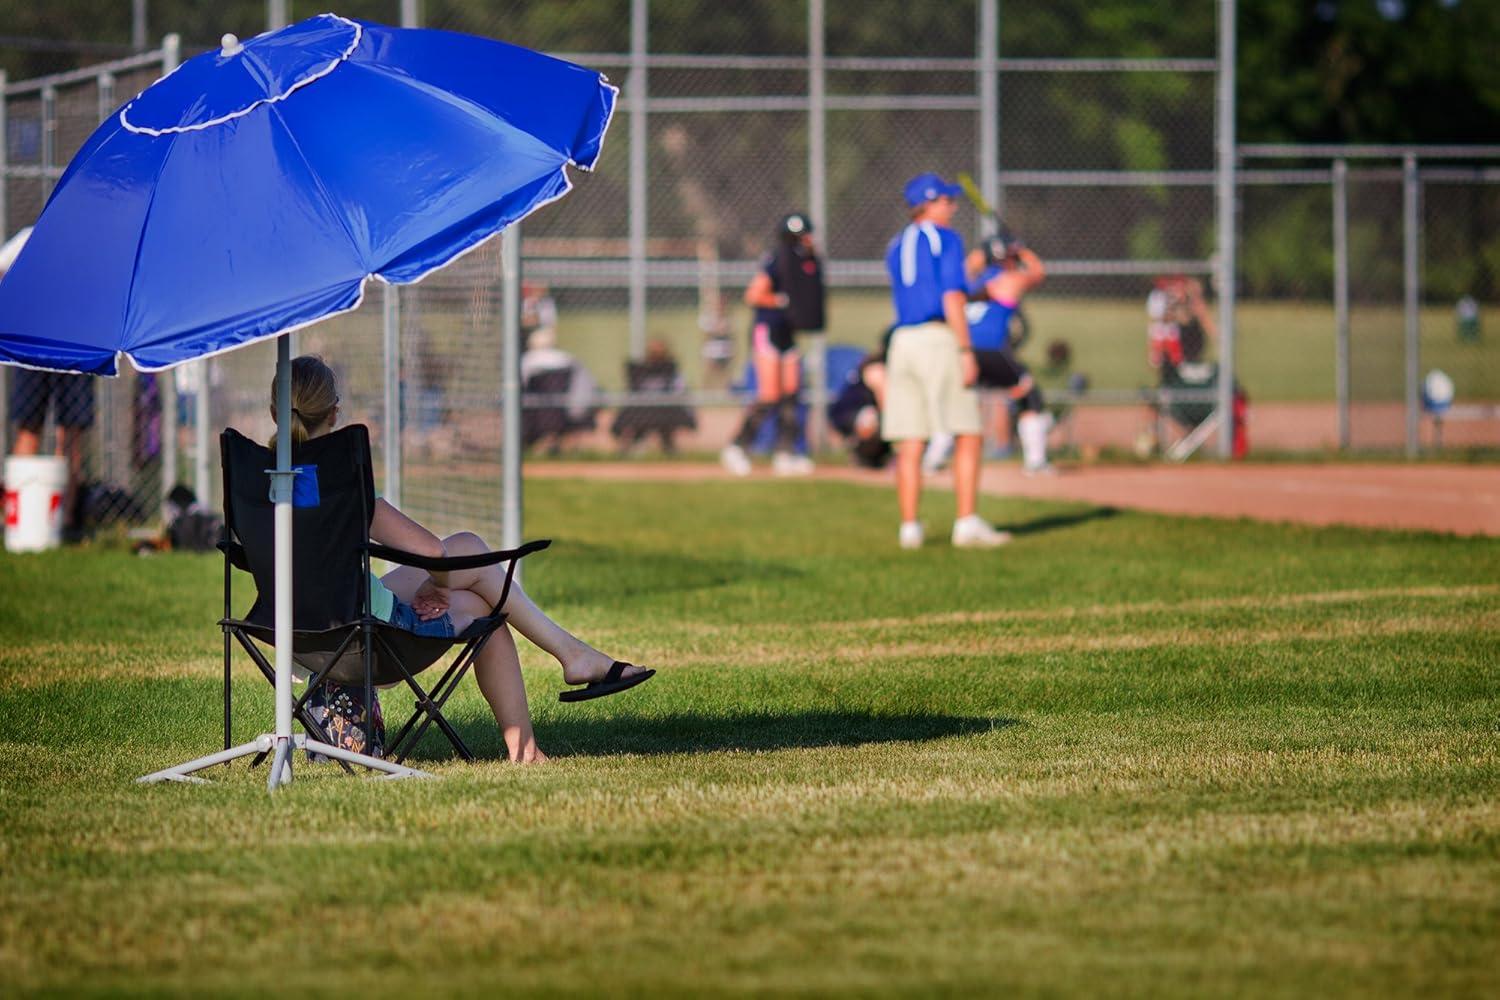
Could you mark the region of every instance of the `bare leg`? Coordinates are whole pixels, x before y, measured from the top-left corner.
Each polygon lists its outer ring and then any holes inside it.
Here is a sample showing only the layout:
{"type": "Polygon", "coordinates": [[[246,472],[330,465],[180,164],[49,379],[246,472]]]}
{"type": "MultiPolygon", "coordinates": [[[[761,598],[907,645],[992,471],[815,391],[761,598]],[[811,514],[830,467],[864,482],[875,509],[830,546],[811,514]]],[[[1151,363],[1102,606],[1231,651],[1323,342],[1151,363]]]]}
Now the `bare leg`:
{"type": "Polygon", "coordinates": [[[73,523],[78,489],[82,480],[83,462],[83,453],[82,440],[86,431],[82,429],[58,427],[57,432],[57,453],[67,461],[67,479],[61,502],[65,526],[76,528],[80,526],[73,523]]]}
{"type": "Polygon", "coordinates": [[[956,506],[956,517],[961,519],[975,513],[977,502],[977,490],[982,450],[982,436],[966,434],[956,436],[953,463],[956,506]]]}
{"type": "Polygon", "coordinates": [[[503,626],[490,637],[475,662],[475,676],[481,691],[495,716],[506,745],[508,758],[513,762],[538,763],[547,759],[538,747],[533,729],[517,651],[509,629],[503,626]]]}
{"type": "MultiPolygon", "coordinates": [[[[533,603],[519,585],[513,583],[503,608],[512,627],[530,641],[554,657],[562,667],[565,681],[574,685],[602,679],[614,661],[611,657],[596,649],[562,628],[533,603]]],[[[503,565],[448,573],[448,588],[474,592],[491,607],[499,600],[503,588],[505,573],[503,565]]],[[[450,555],[470,555],[489,550],[482,538],[470,532],[462,532],[445,538],[444,545],[450,555]]],[[[625,671],[624,677],[640,672],[641,667],[625,671]]]]}
{"type": "Polygon", "coordinates": [[[779,383],[778,398],[796,395],[800,388],[801,361],[799,353],[794,351],[779,357],[779,383]]]}
{"type": "MultiPolygon", "coordinates": [[[[508,758],[516,763],[539,763],[547,759],[537,746],[515,643],[509,629],[502,626],[487,641],[474,662],[475,678],[496,719],[506,745],[508,758]]],[[[491,605],[472,592],[455,589],[450,595],[449,613],[456,631],[460,631],[476,618],[489,614],[491,605]]],[[[385,575],[382,580],[398,599],[409,602],[427,575],[424,571],[402,566],[385,575]]]]}
{"type": "Polygon", "coordinates": [[[993,430],[996,447],[1002,449],[1010,446],[1011,426],[1011,420],[1010,407],[1005,399],[996,399],[993,411],[993,430]]]}
{"type": "Polygon", "coordinates": [[[755,350],[753,358],[757,379],[757,401],[775,405],[783,396],[783,356],[773,350],[755,350]]]}
{"type": "Polygon", "coordinates": [[[910,439],[896,442],[897,460],[897,482],[898,504],[902,522],[915,522],[917,518],[921,489],[921,460],[926,445],[922,439],[910,439]]]}

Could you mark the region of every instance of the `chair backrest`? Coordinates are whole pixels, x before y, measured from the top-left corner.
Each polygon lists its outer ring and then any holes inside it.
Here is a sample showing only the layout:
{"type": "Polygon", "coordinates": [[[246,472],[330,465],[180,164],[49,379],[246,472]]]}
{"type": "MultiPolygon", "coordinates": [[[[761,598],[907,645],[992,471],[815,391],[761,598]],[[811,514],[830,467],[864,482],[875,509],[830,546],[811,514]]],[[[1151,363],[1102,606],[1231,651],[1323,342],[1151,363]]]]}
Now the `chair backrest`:
{"type": "Polygon", "coordinates": [[[869,353],[868,349],[850,345],[830,344],[825,351],[825,380],[828,391],[837,395],[850,380],[851,373],[857,370],[869,353]]]}
{"type": "Polygon", "coordinates": [[[626,375],[628,388],[632,391],[669,392],[677,388],[676,384],[679,372],[676,362],[671,360],[640,361],[630,360],[626,362],[626,375]]]}
{"type": "MultiPolygon", "coordinates": [[[[352,425],[310,440],[293,450],[292,464],[297,470],[293,503],[293,622],[296,629],[324,629],[358,619],[368,606],[367,560],[361,547],[368,542],[374,499],[368,431],[363,425],[352,425]]],[[[274,615],[274,506],[270,498],[270,471],[275,465],[274,452],[229,428],[221,436],[226,526],[232,541],[240,543],[257,588],[257,601],[246,618],[254,624],[269,625],[274,615]]]]}
{"type": "Polygon", "coordinates": [[[532,373],[525,379],[523,389],[528,392],[541,393],[565,393],[571,384],[573,376],[573,369],[568,367],[559,367],[540,370],[532,373]]]}

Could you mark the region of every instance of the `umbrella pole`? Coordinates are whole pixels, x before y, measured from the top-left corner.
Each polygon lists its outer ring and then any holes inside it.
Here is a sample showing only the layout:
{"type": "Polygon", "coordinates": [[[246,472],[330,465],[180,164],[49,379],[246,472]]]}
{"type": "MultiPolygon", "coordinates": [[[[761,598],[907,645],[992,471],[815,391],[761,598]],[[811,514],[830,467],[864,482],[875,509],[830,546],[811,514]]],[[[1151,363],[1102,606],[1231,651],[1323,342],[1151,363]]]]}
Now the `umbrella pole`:
{"type": "Polygon", "coordinates": [[[276,466],[271,472],[271,499],[274,505],[274,577],[275,705],[274,756],[268,779],[268,790],[292,782],[292,765],[290,749],[292,733],[292,648],[293,636],[292,523],[293,473],[291,469],[291,373],[290,336],[277,337],[276,396],[277,417],[276,466]]]}
{"type": "Polygon", "coordinates": [[[293,619],[292,588],[293,483],[295,476],[290,462],[291,374],[290,338],[285,334],[277,339],[278,355],[276,374],[277,435],[276,468],[270,471],[274,518],[275,599],[274,616],[275,664],[275,732],[258,736],[256,740],[141,777],[141,784],[164,781],[203,782],[193,772],[246,756],[270,752],[273,761],[268,776],[269,792],[292,782],[292,750],[301,749],[375,770],[390,778],[431,777],[425,772],[378,758],[351,752],[292,732],[293,713],[292,680],[293,619]]]}

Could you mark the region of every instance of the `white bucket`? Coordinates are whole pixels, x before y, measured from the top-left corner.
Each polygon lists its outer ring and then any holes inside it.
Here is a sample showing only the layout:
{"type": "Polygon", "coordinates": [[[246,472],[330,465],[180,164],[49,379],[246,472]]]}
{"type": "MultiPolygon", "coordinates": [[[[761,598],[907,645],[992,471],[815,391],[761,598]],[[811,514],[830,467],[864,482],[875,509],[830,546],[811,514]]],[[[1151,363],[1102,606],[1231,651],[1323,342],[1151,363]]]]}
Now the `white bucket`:
{"type": "Polygon", "coordinates": [[[5,458],[4,483],[5,548],[12,552],[40,551],[57,547],[60,543],[63,517],[62,502],[67,480],[67,464],[64,458],[57,456],[12,456],[5,458]]]}

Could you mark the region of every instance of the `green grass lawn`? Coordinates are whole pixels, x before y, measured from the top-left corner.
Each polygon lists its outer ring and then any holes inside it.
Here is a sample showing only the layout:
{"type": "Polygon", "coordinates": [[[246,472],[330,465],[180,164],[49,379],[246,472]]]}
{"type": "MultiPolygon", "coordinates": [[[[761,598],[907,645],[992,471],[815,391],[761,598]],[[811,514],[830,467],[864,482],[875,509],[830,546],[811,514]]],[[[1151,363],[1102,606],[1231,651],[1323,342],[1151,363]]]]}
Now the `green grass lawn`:
{"type": "MultiPolygon", "coordinates": [[[[1176,519],[1059,504],[986,500],[982,511],[1019,533],[1004,551],[898,550],[888,491],[820,483],[606,484],[541,480],[528,484],[528,532],[558,540],[528,568],[528,589],[560,619],[611,651],[658,666],[660,675],[631,694],[574,707],[557,704],[560,676],[535,649],[523,649],[539,736],[555,763],[526,770],[495,761],[500,739],[471,681],[451,710],[484,762],[464,766],[430,736],[421,753],[442,781],[381,783],[302,764],[292,788],[268,798],[262,771],[219,771],[211,787],[135,786],[132,777],[211,750],[219,743],[219,564],[214,558],[74,550],[0,561],[0,992],[272,992],[689,994],[715,992],[1211,995],[1496,995],[1500,976],[1500,542],[1452,537],[1176,519]]],[[[270,690],[239,661],[236,737],[249,738],[269,724],[270,690]]],[[[928,497],[929,536],[946,535],[948,497],[928,497]]]]}

